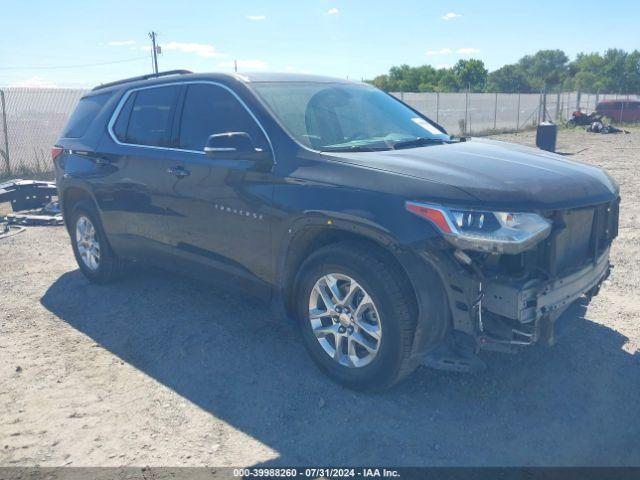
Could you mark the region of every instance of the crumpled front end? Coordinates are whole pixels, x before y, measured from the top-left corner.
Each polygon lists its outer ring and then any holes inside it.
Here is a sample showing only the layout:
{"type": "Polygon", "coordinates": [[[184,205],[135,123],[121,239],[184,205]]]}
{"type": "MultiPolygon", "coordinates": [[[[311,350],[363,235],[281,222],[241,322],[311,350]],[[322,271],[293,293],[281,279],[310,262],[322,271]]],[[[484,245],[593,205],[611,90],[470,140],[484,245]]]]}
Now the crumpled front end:
{"type": "MultiPolygon", "coordinates": [[[[550,345],[554,343],[557,319],[575,301],[582,297],[589,299],[598,293],[600,287],[609,275],[612,267],[609,257],[611,243],[618,233],[619,197],[612,202],[584,208],[560,210],[543,213],[552,223],[551,233],[543,241],[516,255],[483,253],[458,250],[451,251],[448,259],[438,261],[444,279],[452,317],[452,330],[445,343],[428,355],[426,363],[431,366],[456,370],[469,370],[479,366],[474,354],[483,349],[514,353],[523,347],[539,343],[550,345]]],[[[433,255],[424,252],[425,259],[433,263],[433,255]]]]}

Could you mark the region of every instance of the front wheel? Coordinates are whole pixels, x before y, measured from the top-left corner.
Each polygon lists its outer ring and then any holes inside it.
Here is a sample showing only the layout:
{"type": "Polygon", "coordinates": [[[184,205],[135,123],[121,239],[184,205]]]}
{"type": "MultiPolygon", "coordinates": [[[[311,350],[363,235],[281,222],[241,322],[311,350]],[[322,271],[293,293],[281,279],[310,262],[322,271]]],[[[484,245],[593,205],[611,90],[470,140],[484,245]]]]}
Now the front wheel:
{"type": "Polygon", "coordinates": [[[416,322],[415,298],[408,282],[393,264],[383,254],[356,242],[343,242],[322,248],[308,258],[301,268],[296,284],[297,315],[300,321],[305,346],[318,366],[333,379],[350,388],[365,390],[381,390],[392,386],[414,370],[418,363],[410,357],[416,322]]]}

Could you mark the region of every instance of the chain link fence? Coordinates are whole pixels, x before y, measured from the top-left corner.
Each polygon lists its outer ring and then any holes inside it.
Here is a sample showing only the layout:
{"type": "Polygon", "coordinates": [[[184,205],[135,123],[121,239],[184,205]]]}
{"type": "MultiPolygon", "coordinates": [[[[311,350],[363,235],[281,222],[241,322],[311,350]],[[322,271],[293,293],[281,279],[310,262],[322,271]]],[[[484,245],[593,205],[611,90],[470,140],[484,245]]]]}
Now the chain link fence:
{"type": "Polygon", "coordinates": [[[79,100],[87,90],[51,88],[7,88],[0,91],[0,178],[33,178],[50,177],[52,172],[51,149],[79,100]]]}
{"type": "Polygon", "coordinates": [[[565,122],[575,110],[592,111],[601,100],[620,99],[638,100],[640,96],[632,95],[602,94],[589,94],[577,92],[542,93],[538,94],[472,93],[440,93],[430,92],[420,93],[394,92],[393,95],[440,124],[450,133],[458,135],[480,135],[508,131],[517,131],[537,126],[544,119],[556,122],[565,122]]]}
{"type": "MultiPolygon", "coordinates": [[[[570,92],[539,94],[467,93],[430,93],[392,93],[397,97],[442,125],[452,134],[480,135],[503,131],[517,131],[535,126],[544,119],[556,121],[565,121],[575,109],[592,111],[599,100],[611,99],[639,99],[634,95],[592,94],[570,92]]],[[[7,88],[0,91],[0,178],[50,178],[52,171],[50,151],[78,101],[88,90],[49,88],[7,88]]]]}

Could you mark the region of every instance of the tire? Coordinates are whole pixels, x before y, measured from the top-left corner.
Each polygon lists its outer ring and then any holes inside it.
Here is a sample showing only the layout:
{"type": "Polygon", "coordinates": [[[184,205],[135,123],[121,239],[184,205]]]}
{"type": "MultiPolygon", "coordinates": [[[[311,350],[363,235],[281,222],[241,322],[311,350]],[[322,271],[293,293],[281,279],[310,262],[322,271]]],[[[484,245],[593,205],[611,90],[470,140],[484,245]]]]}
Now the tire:
{"type": "Polygon", "coordinates": [[[80,201],[72,207],[69,225],[72,246],[75,258],[81,271],[87,279],[94,283],[103,284],[111,282],[119,278],[126,272],[127,262],[117,257],[112,250],[108,242],[95,208],[89,201],[80,201]],[[82,230],[89,231],[93,230],[93,238],[97,246],[97,262],[95,255],[87,254],[87,250],[95,251],[95,248],[87,247],[89,235],[79,242],[78,236],[82,230]]]}
{"type": "Polygon", "coordinates": [[[368,244],[348,241],[323,247],[310,256],[302,265],[296,278],[295,305],[305,346],[318,367],[335,381],[349,388],[360,390],[383,390],[389,388],[410,374],[417,366],[418,362],[410,356],[415,332],[417,313],[415,298],[408,281],[393,263],[386,258],[384,253],[371,248],[368,244]],[[328,310],[321,294],[332,281],[343,298],[352,285],[349,279],[355,281],[363,294],[354,293],[354,302],[349,302],[352,318],[358,316],[355,310],[359,299],[364,299],[364,292],[371,298],[373,306],[361,307],[358,323],[349,323],[343,311],[338,318],[328,316],[312,319],[328,310]],[[347,324],[352,330],[347,329],[343,336],[339,332],[347,324]],[[336,342],[340,343],[340,352],[336,353],[336,342]],[[371,346],[378,348],[374,354],[370,350],[371,346]],[[359,356],[372,355],[368,360],[359,356]],[[370,348],[364,348],[365,342],[370,348]],[[366,326],[363,330],[359,325],[366,326]]]}

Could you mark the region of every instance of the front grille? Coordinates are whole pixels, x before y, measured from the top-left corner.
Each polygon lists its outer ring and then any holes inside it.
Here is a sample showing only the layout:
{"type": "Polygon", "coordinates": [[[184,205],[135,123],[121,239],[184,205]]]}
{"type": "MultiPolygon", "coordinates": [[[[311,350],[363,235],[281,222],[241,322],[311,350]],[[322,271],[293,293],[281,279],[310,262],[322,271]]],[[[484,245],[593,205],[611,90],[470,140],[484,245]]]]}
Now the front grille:
{"type": "Polygon", "coordinates": [[[597,260],[618,235],[619,197],[612,202],[585,208],[551,211],[547,216],[553,223],[552,230],[548,238],[531,249],[517,255],[489,255],[482,260],[482,269],[486,276],[498,278],[525,279],[542,275],[548,280],[568,275],[591,264],[595,265],[597,260]]]}
{"type": "Polygon", "coordinates": [[[557,272],[562,272],[579,267],[589,258],[589,252],[595,211],[592,207],[588,209],[574,210],[566,211],[562,217],[565,226],[559,232],[555,240],[556,268],[557,272]]]}
{"type": "Polygon", "coordinates": [[[609,246],[618,233],[619,198],[612,202],[591,207],[557,212],[554,218],[554,229],[551,240],[548,244],[548,253],[549,269],[552,274],[562,275],[578,269],[597,259],[609,246]]]}

